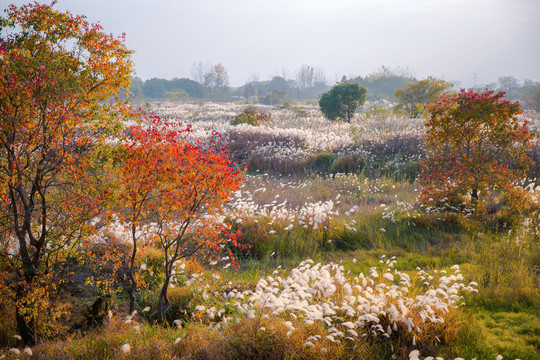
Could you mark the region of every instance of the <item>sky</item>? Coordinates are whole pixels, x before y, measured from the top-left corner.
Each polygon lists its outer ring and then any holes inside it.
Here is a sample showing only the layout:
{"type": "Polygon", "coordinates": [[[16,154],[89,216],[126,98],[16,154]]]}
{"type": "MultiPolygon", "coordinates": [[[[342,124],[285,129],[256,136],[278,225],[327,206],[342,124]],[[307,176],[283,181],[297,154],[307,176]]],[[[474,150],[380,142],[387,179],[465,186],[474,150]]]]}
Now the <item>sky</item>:
{"type": "MultiPolygon", "coordinates": [[[[211,65],[221,63],[228,72],[231,86],[241,86],[250,79],[268,80],[274,75],[294,77],[295,71],[304,65],[323,69],[330,85],[344,76],[365,76],[376,71],[383,65],[393,69],[406,69],[408,73],[418,79],[433,76],[449,81],[459,81],[463,87],[477,86],[496,81],[499,76],[513,76],[519,80],[540,81],[540,0],[58,0],[55,8],[86,16],[91,23],[99,22],[107,33],[119,34],[126,33],[126,46],[134,52],[133,59],[137,76],[145,80],[156,77],[168,79],[190,77],[193,64],[202,61],[211,65]]],[[[10,3],[21,5],[30,2],[18,0],[0,0],[3,9],[10,3]]],[[[48,4],[52,1],[37,1],[48,4]]]]}

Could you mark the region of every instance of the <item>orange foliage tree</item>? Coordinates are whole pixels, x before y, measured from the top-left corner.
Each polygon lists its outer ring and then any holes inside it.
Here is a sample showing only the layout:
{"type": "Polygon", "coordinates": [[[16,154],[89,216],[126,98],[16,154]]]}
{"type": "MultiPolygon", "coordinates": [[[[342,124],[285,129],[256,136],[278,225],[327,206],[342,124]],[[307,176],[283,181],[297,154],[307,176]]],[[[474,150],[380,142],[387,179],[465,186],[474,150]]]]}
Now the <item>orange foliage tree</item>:
{"type": "Polygon", "coordinates": [[[83,17],[64,12],[36,3],[19,7],[11,5],[6,9],[7,17],[1,18],[0,61],[0,238],[0,255],[6,265],[4,269],[10,276],[16,308],[16,319],[19,332],[26,343],[33,344],[36,340],[36,320],[41,315],[29,308],[38,301],[47,299],[36,287],[48,273],[52,264],[61,260],[62,250],[74,249],[74,242],[83,238],[91,231],[88,220],[97,214],[106,184],[101,183],[96,173],[96,161],[91,155],[107,136],[118,129],[120,116],[125,113],[118,98],[120,87],[128,87],[132,70],[130,51],[126,49],[123,38],[105,34],[100,26],[91,24],[83,17]]]}
{"type": "MultiPolygon", "coordinates": [[[[114,167],[118,195],[117,197],[118,219],[126,222],[129,226],[129,235],[132,245],[131,255],[129,259],[128,272],[129,287],[126,289],[130,299],[130,314],[135,310],[135,293],[137,289],[137,282],[135,276],[135,263],[141,237],[151,235],[145,234],[144,227],[152,221],[152,211],[155,204],[156,196],[160,195],[156,190],[163,180],[162,165],[165,154],[161,140],[161,135],[155,127],[153,132],[149,129],[145,129],[140,125],[130,127],[130,137],[115,148],[115,158],[118,162],[118,166],[114,167]]],[[[150,117],[156,120],[158,118],[150,117]]]]}
{"type": "Polygon", "coordinates": [[[170,282],[175,273],[175,267],[181,259],[188,259],[196,256],[199,260],[203,257],[216,255],[228,250],[228,255],[233,258],[230,247],[237,246],[237,235],[229,232],[229,225],[224,223],[222,216],[223,206],[238,186],[242,178],[229,157],[226,148],[220,145],[221,135],[216,133],[209,139],[190,139],[191,128],[175,120],[163,119],[156,116],[148,116],[144,123],[131,127],[130,138],[119,146],[120,164],[117,171],[120,188],[120,199],[125,209],[126,218],[131,224],[131,238],[134,245],[130,264],[131,300],[133,306],[136,285],[133,266],[143,225],[151,225],[154,229],[149,233],[164,251],[164,269],[165,277],[158,300],[158,321],[163,322],[163,314],[169,304],[167,293],[170,282]]]}
{"type": "Polygon", "coordinates": [[[489,195],[502,194],[509,208],[520,206],[525,195],[524,190],[516,184],[525,177],[530,160],[525,151],[530,147],[533,136],[528,130],[526,122],[521,123],[516,116],[521,113],[520,103],[506,100],[504,92],[462,90],[458,93],[443,96],[428,107],[430,118],[426,123],[426,156],[421,181],[424,186],[419,201],[429,205],[450,205],[456,207],[468,206],[478,211],[485,203],[489,195]]]}

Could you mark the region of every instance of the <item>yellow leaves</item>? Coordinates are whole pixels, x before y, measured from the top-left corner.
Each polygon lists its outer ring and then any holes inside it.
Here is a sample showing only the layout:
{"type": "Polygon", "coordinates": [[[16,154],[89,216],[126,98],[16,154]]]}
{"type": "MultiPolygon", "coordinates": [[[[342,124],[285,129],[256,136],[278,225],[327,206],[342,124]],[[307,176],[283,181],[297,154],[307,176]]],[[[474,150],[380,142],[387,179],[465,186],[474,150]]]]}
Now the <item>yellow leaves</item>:
{"type": "Polygon", "coordinates": [[[25,317],[27,321],[34,320],[36,323],[37,332],[42,336],[51,336],[56,334],[62,329],[57,322],[63,316],[69,313],[69,304],[65,303],[59,303],[54,301],[53,297],[57,289],[55,284],[46,277],[38,281],[28,284],[24,282],[21,284],[25,290],[24,295],[16,301],[15,305],[21,315],[25,317]]]}
{"type": "Polygon", "coordinates": [[[444,91],[453,85],[442,80],[431,77],[429,77],[416,83],[411,82],[405,87],[401,89],[397,89],[395,93],[395,97],[398,104],[395,109],[405,111],[410,117],[417,117],[421,116],[425,109],[426,105],[437,99],[444,91]]]}

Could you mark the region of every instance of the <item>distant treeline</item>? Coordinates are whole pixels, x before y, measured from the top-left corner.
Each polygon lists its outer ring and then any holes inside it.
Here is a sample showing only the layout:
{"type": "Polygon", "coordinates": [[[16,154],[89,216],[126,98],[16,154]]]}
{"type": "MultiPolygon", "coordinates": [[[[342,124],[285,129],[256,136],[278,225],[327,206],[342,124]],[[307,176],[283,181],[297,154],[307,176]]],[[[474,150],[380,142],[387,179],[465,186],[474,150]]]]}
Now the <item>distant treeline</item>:
{"type": "MultiPolygon", "coordinates": [[[[225,87],[218,88],[208,87],[194,80],[183,78],[170,80],[154,78],[144,81],[137,77],[133,78],[130,90],[130,98],[145,100],[188,100],[192,99],[223,100],[258,99],[259,102],[272,105],[283,103],[290,100],[310,100],[317,99],[319,95],[328,90],[330,86],[323,82],[314,83],[310,86],[300,87],[295,80],[284,78],[280,76],[274,76],[271,80],[263,81],[253,81],[237,88],[225,87]]],[[[360,76],[350,79],[343,78],[342,81],[357,82],[368,89],[368,100],[375,100],[384,99],[393,101],[395,90],[404,86],[411,81],[416,83],[417,79],[396,75],[387,76],[368,76],[364,78],[360,76]]]]}
{"type": "MultiPolygon", "coordinates": [[[[200,77],[200,81],[184,78],[175,78],[171,80],[155,78],[144,81],[137,77],[133,78],[130,89],[130,98],[143,101],[158,100],[187,101],[191,100],[238,101],[243,100],[271,105],[276,105],[295,100],[317,100],[320,95],[331,87],[319,70],[308,66],[303,66],[297,73],[294,79],[288,79],[282,76],[274,76],[269,80],[264,81],[256,80],[247,81],[243,86],[233,88],[228,86],[228,77],[225,70],[219,63],[217,73],[211,71],[200,77]]],[[[417,79],[403,71],[399,72],[393,71],[383,66],[376,72],[364,77],[360,76],[348,78],[344,75],[340,81],[356,82],[367,88],[367,100],[383,100],[394,101],[395,90],[405,87],[409,82],[417,83],[417,79]]],[[[528,80],[521,83],[512,76],[503,76],[498,78],[497,82],[476,87],[481,89],[504,90],[510,100],[523,100],[538,88],[538,83],[528,80]]],[[[454,85],[454,89],[460,88],[459,83],[454,85]]]]}

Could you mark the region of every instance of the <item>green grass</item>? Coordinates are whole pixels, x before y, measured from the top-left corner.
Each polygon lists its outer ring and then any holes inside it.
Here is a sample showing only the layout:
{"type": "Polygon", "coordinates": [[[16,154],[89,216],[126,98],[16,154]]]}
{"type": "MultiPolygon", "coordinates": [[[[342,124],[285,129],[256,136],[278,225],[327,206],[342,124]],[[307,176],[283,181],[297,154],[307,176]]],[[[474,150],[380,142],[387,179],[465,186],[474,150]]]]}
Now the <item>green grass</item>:
{"type": "Polygon", "coordinates": [[[494,359],[498,354],[502,355],[505,359],[538,359],[540,352],[540,317],[532,311],[524,309],[520,312],[509,312],[498,309],[492,310],[481,307],[474,307],[470,310],[473,312],[472,319],[468,326],[467,333],[476,333],[469,338],[465,337],[460,345],[463,354],[475,355],[480,359],[494,359]]]}
{"type": "MultiPolygon", "coordinates": [[[[447,269],[458,263],[466,280],[478,282],[479,293],[465,297],[466,305],[458,315],[459,333],[452,347],[441,345],[434,356],[486,359],[494,359],[499,353],[506,359],[540,359],[540,245],[534,231],[523,228],[500,232],[464,216],[448,214],[435,214],[414,218],[399,216],[394,220],[383,218],[384,205],[392,208],[396,198],[412,201],[415,185],[390,179],[369,179],[360,177],[326,178],[315,176],[303,184],[289,179],[288,185],[280,185],[279,179],[251,179],[250,189],[265,186],[266,192],[257,192],[254,200],[262,204],[270,202],[280,195],[279,203],[291,189],[295,192],[291,202],[296,204],[333,199],[342,194],[336,206],[340,213],[319,224],[318,228],[297,226],[285,231],[290,222],[262,218],[245,220],[239,226],[244,233],[240,241],[252,246],[246,251],[238,252],[240,267],[237,274],[232,268],[224,270],[220,265],[203,271],[203,279],[198,285],[180,286],[170,290],[171,306],[166,315],[169,325],[177,318],[183,321],[184,329],[156,324],[154,314],[159,286],[147,275],[148,286],[138,294],[138,310],[150,305],[152,311],[136,316],[138,331],[130,324],[123,324],[126,296],[120,295],[115,299],[119,306],[115,311],[117,316],[104,328],[78,333],[68,333],[56,339],[47,340],[33,349],[34,353],[43,358],[59,359],[184,358],[262,358],[284,353],[272,350],[281,349],[297,352],[306,358],[323,358],[320,352],[311,352],[301,346],[306,337],[322,329],[307,329],[294,339],[288,338],[279,319],[267,319],[265,324],[276,328],[274,335],[260,334],[256,330],[262,320],[241,318],[237,309],[214,299],[205,299],[203,290],[210,294],[239,289],[253,288],[261,277],[270,275],[279,266],[285,269],[291,269],[307,258],[324,263],[331,261],[345,265],[353,273],[367,273],[371,267],[377,265],[382,255],[397,257],[396,269],[412,273],[418,268],[428,270],[447,269]],[[197,304],[226,308],[226,316],[231,317],[233,326],[210,330],[207,321],[193,310],[197,304]],[[130,355],[123,355],[119,349],[124,342],[133,346],[130,355]],[[361,209],[348,217],[343,214],[353,203],[361,209]],[[222,271],[222,279],[211,278],[216,271],[222,271]],[[173,342],[180,337],[185,339],[179,345],[173,342]]],[[[0,356],[10,347],[22,345],[12,338],[13,324],[2,325],[0,356]]],[[[143,256],[148,267],[154,271],[155,279],[160,279],[159,270],[162,258],[158,249],[150,251],[143,256]]],[[[337,346],[329,349],[326,358],[344,359],[352,349],[337,346]]],[[[356,354],[361,358],[388,358],[388,351],[371,349],[374,353],[356,354]]],[[[13,317],[1,314],[6,323],[13,323],[13,317]]]]}
{"type": "MultiPolygon", "coordinates": [[[[279,264],[288,269],[309,256],[316,261],[340,261],[354,272],[367,272],[371,266],[376,265],[381,255],[398,257],[396,268],[409,272],[419,267],[425,269],[440,269],[459,264],[467,281],[478,281],[480,293],[467,298],[468,309],[464,313],[463,327],[455,348],[441,348],[439,355],[483,359],[494,359],[499,353],[506,359],[536,359],[540,357],[540,278],[534,269],[538,267],[539,245],[535,236],[526,232],[518,234],[519,242],[513,233],[494,231],[473,220],[455,215],[426,216],[415,223],[382,219],[380,210],[354,218],[356,230],[347,230],[343,224],[344,219],[333,218],[333,230],[330,236],[332,244],[324,249],[314,248],[310,238],[298,236],[311,246],[305,247],[296,247],[293,256],[283,256],[282,252],[275,257],[263,252],[259,259],[246,259],[242,264],[243,271],[238,275],[238,279],[253,281],[262,276],[269,275],[279,264]]],[[[274,236],[273,244],[287,244],[292,247],[291,235],[282,238],[278,231],[274,236]]],[[[311,234],[312,238],[321,237],[316,232],[311,234]]],[[[268,247],[267,251],[276,250],[268,247]]]]}

